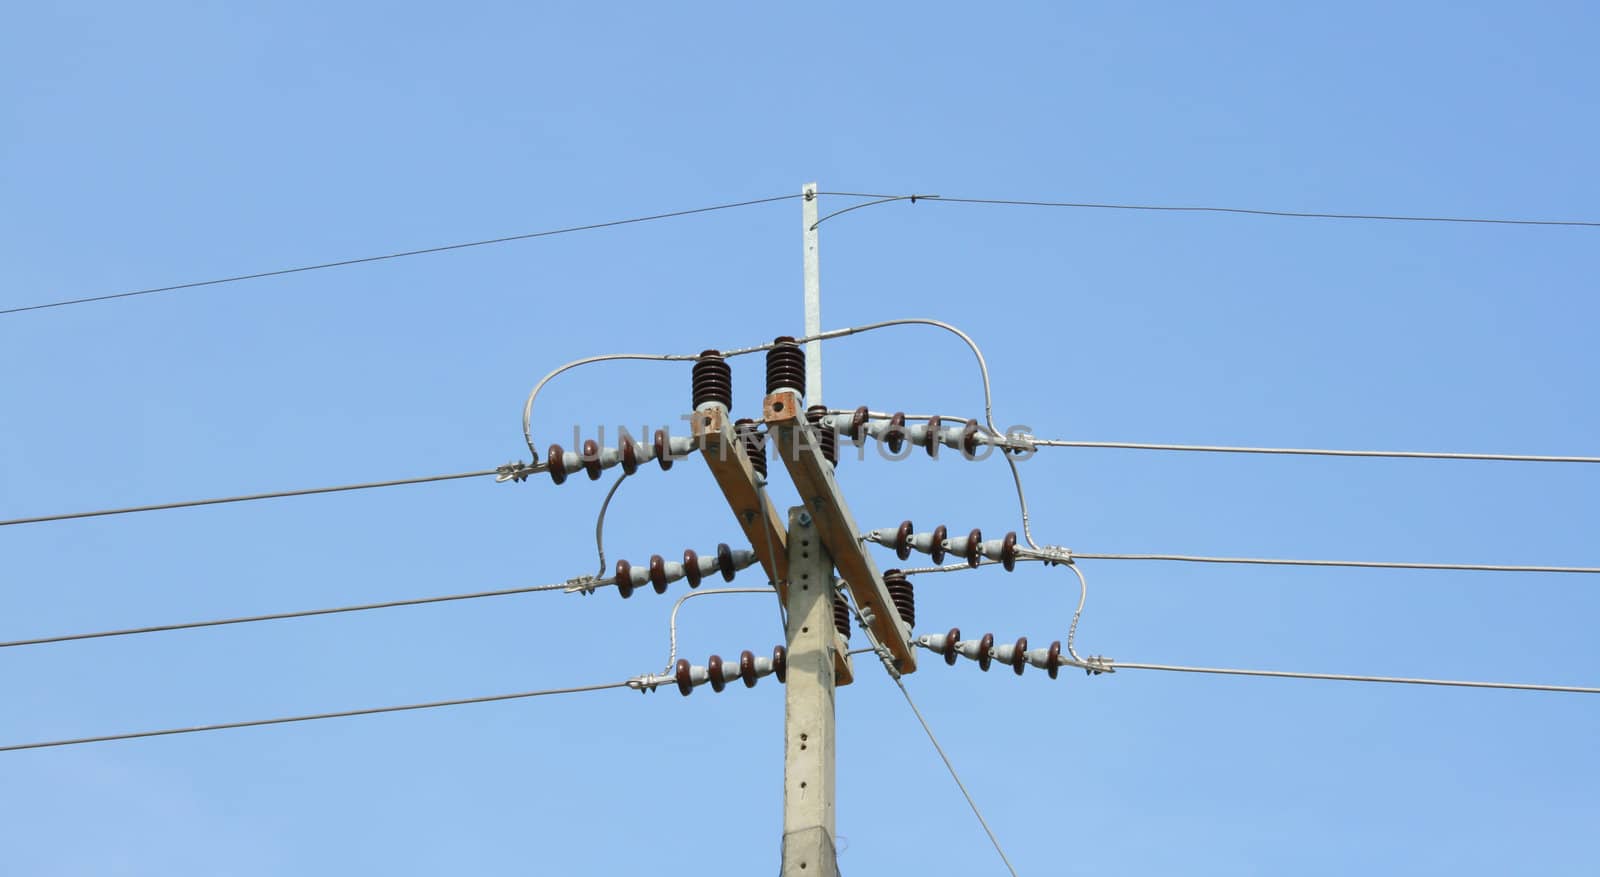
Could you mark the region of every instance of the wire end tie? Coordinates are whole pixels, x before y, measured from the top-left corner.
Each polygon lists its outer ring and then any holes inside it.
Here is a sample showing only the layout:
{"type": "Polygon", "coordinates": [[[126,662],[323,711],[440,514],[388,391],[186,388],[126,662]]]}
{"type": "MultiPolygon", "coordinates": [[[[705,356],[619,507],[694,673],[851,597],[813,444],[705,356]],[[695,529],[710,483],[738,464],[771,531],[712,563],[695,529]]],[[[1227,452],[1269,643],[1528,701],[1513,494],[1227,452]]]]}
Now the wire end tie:
{"type": "Polygon", "coordinates": [[[519,461],[513,461],[496,468],[496,483],[502,483],[508,481],[523,482],[532,474],[539,471],[536,464],[530,464],[519,461]]]}
{"type": "Polygon", "coordinates": [[[646,674],[629,679],[626,684],[632,689],[644,693],[654,693],[660,684],[673,681],[671,677],[664,676],[657,674],[646,674]]]}
{"type": "Polygon", "coordinates": [[[1036,549],[1032,549],[1027,552],[1051,566],[1060,565],[1071,565],[1074,561],[1072,549],[1063,546],[1051,545],[1046,545],[1036,549]]]}
{"type": "Polygon", "coordinates": [[[567,579],[563,593],[581,593],[586,596],[593,594],[598,586],[605,581],[593,575],[585,575],[567,579]]]}

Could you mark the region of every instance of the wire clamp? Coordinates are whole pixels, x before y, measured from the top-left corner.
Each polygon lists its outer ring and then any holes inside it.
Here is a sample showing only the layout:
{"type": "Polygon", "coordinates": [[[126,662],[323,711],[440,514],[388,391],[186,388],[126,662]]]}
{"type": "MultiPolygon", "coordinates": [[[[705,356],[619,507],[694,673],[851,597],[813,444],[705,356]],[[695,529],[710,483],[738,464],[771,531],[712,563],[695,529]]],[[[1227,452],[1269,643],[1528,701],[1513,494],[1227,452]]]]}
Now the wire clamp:
{"type": "Polygon", "coordinates": [[[1045,545],[1029,552],[1050,566],[1063,565],[1071,565],[1074,561],[1072,549],[1063,546],[1051,545],[1045,545]]]}
{"type": "Polygon", "coordinates": [[[496,468],[496,483],[502,483],[508,481],[522,482],[538,470],[537,466],[519,461],[513,461],[496,468]]]}
{"type": "Polygon", "coordinates": [[[1104,673],[1115,673],[1114,662],[1111,658],[1100,656],[1089,656],[1083,660],[1082,665],[1086,675],[1100,675],[1104,673]]]}
{"type": "Polygon", "coordinates": [[[581,593],[586,596],[593,594],[598,586],[606,582],[595,575],[583,575],[568,579],[563,593],[581,593]]]}
{"type": "Polygon", "coordinates": [[[627,685],[634,690],[644,693],[654,693],[660,684],[673,681],[672,677],[655,674],[645,674],[628,680],[627,685]]]}

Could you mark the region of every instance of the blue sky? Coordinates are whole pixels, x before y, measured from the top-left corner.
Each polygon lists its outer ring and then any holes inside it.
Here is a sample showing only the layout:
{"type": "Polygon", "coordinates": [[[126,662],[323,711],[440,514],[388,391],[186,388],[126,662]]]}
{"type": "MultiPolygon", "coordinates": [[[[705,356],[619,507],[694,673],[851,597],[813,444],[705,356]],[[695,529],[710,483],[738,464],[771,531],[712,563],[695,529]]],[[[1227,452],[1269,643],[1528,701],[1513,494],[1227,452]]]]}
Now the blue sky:
{"type": "MultiPolygon", "coordinates": [[[[1596,219],[1596,13],[1587,3],[1529,4],[1062,4],[647,8],[399,4],[39,4],[14,10],[0,39],[0,308],[795,192],[810,179],[831,190],[1393,213],[1596,219]]],[[[831,328],[912,315],[952,321],[982,343],[994,373],[996,418],[1055,438],[1597,454],[1594,229],[1378,223],[921,204],[860,210],[822,226],[824,321],[831,328]]],[[[593,353],[737,347],[800,331],[799,204],[786,202],[712,215],[0,318],[0,517],[488,468],[526,454],[516,417],[533,382],[560,363],[593,353]]],[[[17,874],[742,873],[776,867],[780,824],[782,690],[768,680],[752,691],[616,692],[28,752],[0,756],[0,870],[17,874]]],[[[1022,874],[1593,873],[1600,701],[1579,696],[1137,673],[1021,677],[930,661],[906,680],[1022,874]]],[[[1,529],[0,639],[552,582],[593,570],[592,518],[608,483],[483,480],[1,529]]],[[[0,742],[7,743],[617,680],[661,668],[670,599],[538,595],[0,651],[0,742]]],[[[1590,467],[1050,450],[1023,464],[1039,539],[1087,551],[1594,565],[1599,474],[1590,467]]],[[[1091,588],[1080,647],[1122,660],[1594,685],[1600,680],[1595,586],[1581,576],[1083,563],[1091,588]]],[[[841,869],[861,875],[899,866],[994,874],[1000,865],[892,684],[866,664],[838,697],[841,869]]],[[[907,327],[829,343],[828,404],[972,415],[982,403],[967,351],[934,331],[907,327]]],[[[839,471],[864,526],[1017,527],[1015,500],[1000,464],[869,459],[839,471]]],[[[1062,639],[1076,591],[1067,573],[1028,567],[925,579],[917,616],[929,628],[1062,639]]],[[[694,461],[622,486],[606,530],[611,557],[709,549],[739,533],[702,465],[694,461]]],[[[566,441],[575,425],[674,421],[689,403],[687,366],[608,363],[561,377],[541,399],[541,442],[566,441]]],[[[693,600],[679,632],[688,657],[768,650],[781,636],[765,596],[693,600]]],[[[759,403],[759,364],[737,362],[736,408],[759,403]]]]}

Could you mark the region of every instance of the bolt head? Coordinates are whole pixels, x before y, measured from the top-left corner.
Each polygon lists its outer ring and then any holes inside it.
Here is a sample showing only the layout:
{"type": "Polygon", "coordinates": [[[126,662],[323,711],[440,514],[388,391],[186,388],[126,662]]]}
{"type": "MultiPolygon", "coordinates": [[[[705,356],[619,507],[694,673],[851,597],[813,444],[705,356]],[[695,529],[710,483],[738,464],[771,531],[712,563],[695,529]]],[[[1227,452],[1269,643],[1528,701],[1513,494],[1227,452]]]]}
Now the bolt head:
{"type": "Polygon", "coordinates": [[[797,515],[797,522],[802,526],[810,526],[812,523],[812,518],[809,512],[803,511],[797,515]]]}

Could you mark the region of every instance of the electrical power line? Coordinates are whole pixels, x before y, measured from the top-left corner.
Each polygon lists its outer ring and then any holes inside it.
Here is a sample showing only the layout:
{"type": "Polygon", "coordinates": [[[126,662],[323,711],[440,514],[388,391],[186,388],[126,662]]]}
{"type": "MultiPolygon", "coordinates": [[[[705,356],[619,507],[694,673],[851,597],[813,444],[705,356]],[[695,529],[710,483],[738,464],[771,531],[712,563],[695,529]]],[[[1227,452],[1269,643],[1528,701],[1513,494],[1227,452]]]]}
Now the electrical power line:
{"type": "Polygon", "coordinates": [[[1034,446],[1205,452],[1249,454],[1392,458],[1491,461],[1576,463],[1594,464],[1600,463],[1600,456],[1532,455],[1422,451],[1365,450],[1232,446],[1039,439],[1030,437],[1026,440],[1034,446]]]}
{"type": "MultiPolygon", "coordinates": [[[[1,315],[213,286],[245,281],[492,245],[673,218],[789,200],[803,196],[799,194],[786,194],[682,210],[465,242],[442,245],[182,283],[0,309],[1,315]]],[[[1576,227],[1600,227],[1597,221],[1424,216],[1293,211],[1229,207],[1132,204],[957,197],[933,195],[888,195],[880,193],[818,192],[819,195],[881,199],[839,211],[823,219],[868,206],[904,200],[950,203],[1085,209],[1234,214],[1276,217],[1348,220],[1576,227]]]]}
{"type": "Polygon", "coordinates": [[[333,607],[178,623],[70,634],[5,641],[0,641],[0,648],[6,648],[173,631],[363,611],[551,591],[565,591],[573,587],[572,582],[559,583],[415,598],[333,607]]]}
{"type": "Polygon", "coordinates": [[[1070,551],[1072,559],[1191,562],[1202,563],[1374,568],[1500,572],[1600,574],[1600,567],[1494,564],[1405,562],[1383,561],[1292,559],[1274,558],[1205,556],[1196,555],[1154,554],[1089,553],[1070,551]]]}
{"type": "Polygon", "coordinates": [[[917,200],[927,200],[934,203],[956,203],[1082,209],[1230,214],[1275,217],[1375,221],[1543,226],[1600,227],[1600,222],[1584,220],[1517,219],[1316,212],[1210,206],[1185,206],[977,198],[919,195],[917,200]]]}
{"type": "Polygon", "coordinates": [[[1100,658],[1104,666],[1117,671],[1132,669],[1243,676],[1379,683],[1552,692],[1600,694],[1600,687],[1571,686],[1528,683],[1510,683],[1343,674],[1310,673],[1300,672],[1185,666],[1115,661],[1100,658]]]}
{"type": "Polygon", "coordinates": [[[427,702],[225,723],[28,743],[0,746],[2,752],[85,744],[260,726],[426,709],[567,694],[626,687],[627,681],[427,702]]]}
{"type": "MultiPolygon", "coordinates": [[[[768,197],[602,222],[389,253],[191,282],[0,309],[1,315],[218,285],[332,268],[390,260],[552,236],[674,218],[800,198],[800,193],[768,197]]],[[[826,192],[818,194],[848,197],[885,197],[869,193],[826,192]]]]}
{"type": "Polygon", "coordinates": [[[164,510],[328,493],[360,490],[490,476],[504,476],[522,471],[520,464],[508,464],[495,469],[354,484],[322,487],[157,504],[1,520],[0,526],[6,526],[164,510]]]}

